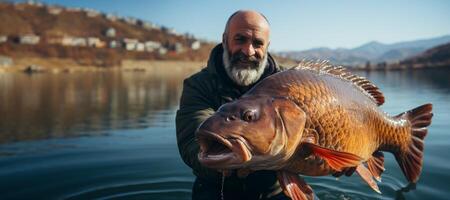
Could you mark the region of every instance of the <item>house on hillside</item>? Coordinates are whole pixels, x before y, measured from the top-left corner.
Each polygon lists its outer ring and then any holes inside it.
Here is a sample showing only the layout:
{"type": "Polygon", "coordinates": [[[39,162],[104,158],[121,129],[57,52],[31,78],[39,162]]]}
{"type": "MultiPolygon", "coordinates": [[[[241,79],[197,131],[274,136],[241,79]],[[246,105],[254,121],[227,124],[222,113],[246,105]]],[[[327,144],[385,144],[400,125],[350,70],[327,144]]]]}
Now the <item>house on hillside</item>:
{"type": "Polygon", "coordinates": [[[71,8],[66,8],[66,11],[71,12],[80,12],[81,10],[82,9],[78,7],[75,7],[71,8]]]}
{"type": "Polygon", "coordinates": [[[161,43],[154,41],[147,41],[143,44],[145,44],[145,48],[147,50],[145,51],[152,52],[156,50],[161,47],[161,43]]]}
{"type": "Polygon", "coordinates": [[[105,16],[106,20],[107,18],[108,20],[113,22],[117,20],[119,18],[115,15],[111,14],[106,14],[105,16]]]}
{"type": "Polygon", "coordinates": [[[90,47],[101,48],[105,47],[105,42],[101,41],[99,38],[93,37],[89,37],[85,40],[87,41],[87,46],[90,47]]]}
{"type": "Polygon", "coordinates": [[[114,28],[110,27],[107,29],[106,28],[105,35],[107,37],[109,37],[114,38],[116,35],[116,30],[114,28]]]}
{"type": "Polygon", "coordinates": [[[136,39],[124,38],[123,41],[123,45],[126,50],[131,51],[136,50],[136,46],[138,42],[138,40],[136,39]]]}
{"type": "Polygon", "coordinates": [[[190,46],[191,46],[191,49],[196,50],[198,50],[201,46],[201,45],[200,41],[196,40],[192,42],[190,46]]]}
{"type": "Polygon", "coordinates": [[[29,35],[19,36],[19,43],[21,44],[25,44],[34,45],[39,43],[40,39],[40,37],[36,35],[32,34],[27,34],[29,35]]]}
{"type": "Polygon", "coordinates": [[[29,0],[25,3],[28,5],[40,7],[43,7],[43,3],[42,3],[38,1],[33,0],[29,0]]]}
{"type": "Polygon", "coordinates": [[[8,37],[4,35],[0,35],[0,43],[2,43],[7,42],[8,38],[8,37]]]}
{"type": "Polygon", "coordinates": [[[145,50],[145,46],[144,43],[140,42],[136,43],[136,47],[135,45],[136,49],[134,50],[139,51],[141,52],[145,50]]]}
{"type": "Polygon", "coordinates": [[[83,10],[86,14],[86,16],[91,17],[95,17],[101,14],[97,11],[92,9],[83,9],[83,10]]]}
{"type": "Polygon", "coordinates": [[[180,53],[184,51],[183,45],[181,43],[177,42],[177,44],[176,42],[174,46],[174,50],[176,53],[180,53]]]}
{"type": "Polygon", "coordinates": [[[63,9],[61,7],[53,6],[47,6],[47,8],[46,8],[48,13],[54,15],[59,15],[62,11],[63,9]]]}
{"type": "Polygon", "coordinates": [[[161,55],[165,55],[168,51],[167,48],[163,47],[161,47],[158,49],[158,53],[161,55]]]}
{"type": "Polygon", "coordinates": [[[122,19],[124,20],[123,21],[131,25],[137,25],[137,21],[139,21],[135,18],[131,17],[126,17],[122,19]]]}
{"type": "Polygon", "coordinates": [[[175,29],[173,28],[169,28],[165,31],[170,34],[177,35],[177,33],[175,29]]]}
{"type": "Polygon", "coordinates": [[[156,25],[152,24],[154,23],[143,21],[141,25],[143,28],[149,30],[156,29],[156,25]]]}
{"type": "Polygon", "coordinates": [[[64,46],[87,46],[87,42],[85,38],[79,37],[63,36],[61,44],[64,46]]]}

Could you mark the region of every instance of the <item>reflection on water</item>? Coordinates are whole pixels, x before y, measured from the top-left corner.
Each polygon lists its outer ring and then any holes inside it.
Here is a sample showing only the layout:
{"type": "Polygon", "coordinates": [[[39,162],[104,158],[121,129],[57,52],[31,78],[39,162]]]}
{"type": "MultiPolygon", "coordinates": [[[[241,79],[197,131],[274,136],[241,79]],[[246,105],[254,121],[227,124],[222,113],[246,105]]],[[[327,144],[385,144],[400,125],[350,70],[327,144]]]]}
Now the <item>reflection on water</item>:
{"type": "Polygon", "coordinates": [[[151,126],[172,126],[168,110],[174,109],[177,105],[181,89],[180,83],[186,73],[170,73],[160,70],[143,72],[108,72],[61,74],[35,74],[31,75],[23,74],[0,74],[0,143],[24,140],[58,137],[77,136],[85,134],[101,133],[102,130],[143,128],[151,126]],[[166,113],[166,118],[155,118],[155,113],[162,114],[166,113]]]}
{"type": "MultiPolygon", "coordinates": [[[[109,72],[58,74],[38,74],[29,76],[24,74],[0,74],[0,199],[28,199],[32,197],[36,199],[189,199],[194,178],[190,170],[180,159],[176,145],[174,118],[182,86],[182,79],[191,72],[155,70],[143,72],[109,72]]],[[[382,181],[379,185],[382,195],[375,193],[357,176],[343,177],[338,180],[331,176],[319,177],[305,177],[320,199],[446,199],[450,194],[450,164],[447,154],[450,150],[450,138],[448,134],[450,127],[450,70],[417,70],[419,71],[363,72],[355,72],[367,77],[380,87],[386,98],[386,102],[381,109],[393,115],[431,101],[434,105],[434,119],[425,142],[424,168],[419,182],[415,185],[408,185],[394,158],[390,153],[386,153],[385,164],[386,171],[382,175],[382,181]]]]}

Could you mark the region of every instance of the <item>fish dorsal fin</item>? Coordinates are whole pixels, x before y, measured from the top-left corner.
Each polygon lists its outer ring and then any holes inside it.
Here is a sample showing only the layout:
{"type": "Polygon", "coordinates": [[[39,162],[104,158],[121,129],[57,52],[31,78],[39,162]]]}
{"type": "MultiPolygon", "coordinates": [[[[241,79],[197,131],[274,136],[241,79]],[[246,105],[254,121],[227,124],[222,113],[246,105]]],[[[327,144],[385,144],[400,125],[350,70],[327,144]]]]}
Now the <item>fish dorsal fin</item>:
{"type": "Polygon", "coordinates": [[[377,86],[376,86],[364,77],[359,76],[351,73],[345,68],[341,66],[335,66],[331,64],[327,61],[307,61],[303,60],[293,69],[307,69],[315,71],[319,73],[324,73],[352,82],[356,86],[370,98],[379,106],[383,104],[385,100],[384,96],[377,86]]]}

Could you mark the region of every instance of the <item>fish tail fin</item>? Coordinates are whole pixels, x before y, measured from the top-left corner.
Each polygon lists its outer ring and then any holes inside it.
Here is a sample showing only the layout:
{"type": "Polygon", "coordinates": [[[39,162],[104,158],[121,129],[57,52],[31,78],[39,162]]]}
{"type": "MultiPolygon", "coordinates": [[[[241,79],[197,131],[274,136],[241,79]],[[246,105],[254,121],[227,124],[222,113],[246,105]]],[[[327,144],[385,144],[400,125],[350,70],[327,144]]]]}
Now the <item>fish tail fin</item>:
{"type": "Polygon", "coordinates": [[[428,131],[427,127],[431,124],[432,115],[432,104],[425,104],[418,107],[400,114],[395,118],[408,120],[411,127],[410,136],[409,142],[404,150],[394,152],[395,157],[402,171],[406,178],[410,182],[417,182],[422,169],[424,144],[423,141],[428,131]]]}

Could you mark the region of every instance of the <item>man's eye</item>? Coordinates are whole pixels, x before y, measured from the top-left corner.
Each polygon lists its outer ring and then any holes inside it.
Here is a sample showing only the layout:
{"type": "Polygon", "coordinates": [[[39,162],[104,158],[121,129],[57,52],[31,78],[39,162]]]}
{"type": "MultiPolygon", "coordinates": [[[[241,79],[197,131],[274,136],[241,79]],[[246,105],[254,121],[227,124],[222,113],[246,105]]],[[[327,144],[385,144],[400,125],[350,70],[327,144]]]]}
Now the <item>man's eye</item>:
{"type": "Polygon", "coordinates": [[[245,39],[241,38],[236,38],[235,41],[239,43],[244,43],[245,41],[245,39]]]}
{"type": "Polygon", "coordinates": [[[263,43],[258,41],[254,42],[253,46],[256,47],[262,47],[263,45],[263,43]]]}

